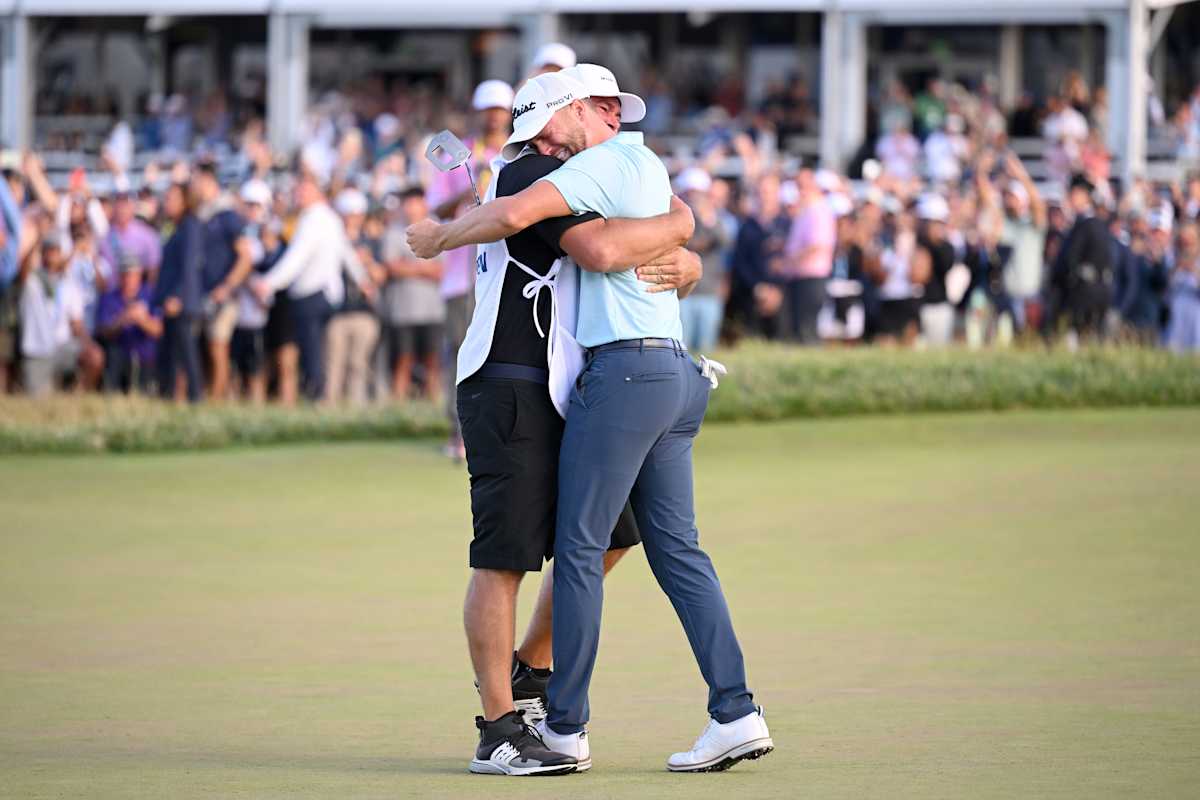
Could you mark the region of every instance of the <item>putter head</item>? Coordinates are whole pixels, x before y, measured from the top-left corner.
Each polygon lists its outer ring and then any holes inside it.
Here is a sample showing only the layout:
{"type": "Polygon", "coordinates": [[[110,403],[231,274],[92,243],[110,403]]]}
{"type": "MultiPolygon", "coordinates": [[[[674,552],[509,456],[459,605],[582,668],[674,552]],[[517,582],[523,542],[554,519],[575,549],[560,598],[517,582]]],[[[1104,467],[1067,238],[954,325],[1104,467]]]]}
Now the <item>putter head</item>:
{"type": "Polygon", "coordinates": [[[444,130],[431,138],[426,151],[426,157],[437,168],[444,173],[461,166],[466,170],[472,189],[476,205],[481,205],[478,190],[471,172],[469,163],[472,153],[470,149],[456,136],[448,130],[444,130]]]}
{"type": "Polygon", "coordinates": [[[471,156],[471,150],[456,136],[448,130],[444,130],[432,137],[426,151],[426,157],[437,168],[444,173],[467,163],[471,156]]]}

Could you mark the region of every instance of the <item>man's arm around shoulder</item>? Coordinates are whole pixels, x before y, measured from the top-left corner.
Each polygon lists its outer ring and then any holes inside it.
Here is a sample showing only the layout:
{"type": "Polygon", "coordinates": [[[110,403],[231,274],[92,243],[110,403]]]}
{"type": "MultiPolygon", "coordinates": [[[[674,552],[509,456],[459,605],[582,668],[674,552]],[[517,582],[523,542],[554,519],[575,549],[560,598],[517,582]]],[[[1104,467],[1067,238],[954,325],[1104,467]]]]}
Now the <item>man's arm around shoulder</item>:
{"type": "Polygon", "coordinates": [[[408,244],[418,258],[432,259],[442,252],[468,245],[493,242],[507,237],[543,220],[555,217],[570,215],[571,211],[558,189],[546,181],[539,181],[513,196],[498,198],[473,209],[455,221],[440,224],[430,219],[411,225],[407,230],[408,244]]]}
{"type": "Polygon", "coordinates": [[[585,270],[596,272],[613,272],[624,271],[638,265],[645,264],[686,243],[691,237],[694,230],[694,219],[690,208],[677,197],[673,197],[669,213],[642,219],[598,219],[577,225],[564,233],[560,240],[560,246],[585,270]]]}

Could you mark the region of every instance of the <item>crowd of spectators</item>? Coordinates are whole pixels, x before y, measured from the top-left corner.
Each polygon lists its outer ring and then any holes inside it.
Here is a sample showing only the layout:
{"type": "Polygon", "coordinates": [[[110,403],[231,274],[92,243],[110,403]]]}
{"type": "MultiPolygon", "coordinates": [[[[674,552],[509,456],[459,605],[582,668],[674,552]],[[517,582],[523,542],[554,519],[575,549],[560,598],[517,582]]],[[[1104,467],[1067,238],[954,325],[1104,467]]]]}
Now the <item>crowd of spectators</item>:
{"type": "MultiPolygon", "coordinates": [[[[214,101],[203,134],[184,125],[178,104],[167,103],[150,129],[114,131],[105,152],[110,189],[97,192],[81,170],[56,190],[35,153],[5,154],[0,198],[0,390],[40,395],[70,385],[81,391],[140,392],[196,402],[203,399],[364,404],[372,400],[444,399],[455,370],[451,354],[470,317],[474,260],[466,248],[432,260],[416,259],[405,244],[404,227],[430,214],[450,219],[474,203],[464,172],[438,173],[422,155],[431,133],[443,123],[466,137],[474,153],[473,174],[486,186],[488,160],[508,135],[512,89],[488,80],[476,91],[469,113],[449,108],[447,98],[368,85],[320,99],[308,117],[302,145],[291,160],[271,151],[260,119],[233,127],[214,101]],[[139,174],[129,164],[147,141],[162,156],[139,174]]],[[[1006,116],[986,91],[969,92],[933,79],[916,98],[894,85],[879,109],[880,134],[855,178],[805,165],[789,170],[776,148],[779,131],[807,126],[807,93],[780,84],[747,123],[716,112],[691,164],[676,165],[675,186],[697,218],[692,247],[704,260],[704,278],[682,306],[688,347],[701,351],[751,336],[814,345],[833,342],[929,347],[1040,342],[1118,341],[1183,350],[1200,350],[1200,173],[1122,186],[1110,173],[1104,95],[1073,75],[1038,114],[1023,103],[1006,116]],[[1047,140],[1045,180],[1035,181],[1008,145],[1008,135],[1031,125],[1047,140]],[[736,175],[721,166],[737,158],[736,175]]],[[[1187,148],[1200,141],[1200,90],[1169,114],[1187,148]]]]}

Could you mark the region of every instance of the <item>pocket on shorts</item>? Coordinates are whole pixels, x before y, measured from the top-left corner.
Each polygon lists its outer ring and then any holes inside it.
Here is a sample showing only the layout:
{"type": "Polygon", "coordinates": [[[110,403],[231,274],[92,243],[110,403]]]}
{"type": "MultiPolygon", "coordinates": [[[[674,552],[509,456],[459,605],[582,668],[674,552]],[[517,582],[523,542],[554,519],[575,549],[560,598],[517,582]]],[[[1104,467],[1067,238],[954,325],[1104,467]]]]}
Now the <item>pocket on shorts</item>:
{"type": "Polygon", "coordinates": [[[519,436],[520,402],[515,388],[510,381],[482,381],[458,386],[457,410],[463,433],[469,447],[473,442],[483,449],[507,444],[519,436]]]}

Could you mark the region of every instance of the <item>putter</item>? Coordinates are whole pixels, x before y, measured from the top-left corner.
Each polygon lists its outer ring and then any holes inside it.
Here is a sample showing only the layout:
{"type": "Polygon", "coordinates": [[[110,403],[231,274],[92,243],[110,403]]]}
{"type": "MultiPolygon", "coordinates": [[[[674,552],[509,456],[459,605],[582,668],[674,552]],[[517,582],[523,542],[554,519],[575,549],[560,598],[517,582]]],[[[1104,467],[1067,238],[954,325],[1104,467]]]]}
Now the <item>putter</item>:
{"type": "Polygon", "coordinates": [[[471,151],[458,137],[448,130],[444,130],[432,137],[426,151],[426,157],[437,168],[443,172],[448,172],[460,166],[465,169],[471,184],[476,204],[481,204],[477,188],[469,167],[471,151]]]}

